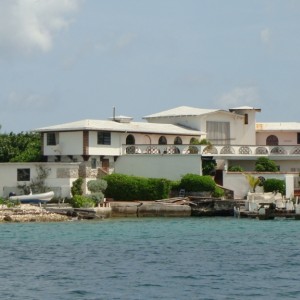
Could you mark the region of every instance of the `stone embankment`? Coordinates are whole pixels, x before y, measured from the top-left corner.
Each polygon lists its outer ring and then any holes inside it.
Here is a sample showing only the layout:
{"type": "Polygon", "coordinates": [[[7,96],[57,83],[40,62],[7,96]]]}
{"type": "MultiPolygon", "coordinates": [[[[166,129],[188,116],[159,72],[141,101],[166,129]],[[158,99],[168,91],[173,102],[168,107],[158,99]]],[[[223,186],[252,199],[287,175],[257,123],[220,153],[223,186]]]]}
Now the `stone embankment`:
{"type": "Polygon", "coordinates": [[[120,201],[113,201],[106,203],[106,207],[84,208],[72,208],[70,205],[48,204],[44,207],[42,207],[26,204],[12,207],[0,206],[0,222],[49,222],[88,219],[104,219],[114,217],[176,217],[207,216],[233,216],[233,208],[236,204],[235,200],[205,199],[197,197],[193,198],[185,198],[180,197],[153,201],[136,201],[132,202],[120,201]]]}

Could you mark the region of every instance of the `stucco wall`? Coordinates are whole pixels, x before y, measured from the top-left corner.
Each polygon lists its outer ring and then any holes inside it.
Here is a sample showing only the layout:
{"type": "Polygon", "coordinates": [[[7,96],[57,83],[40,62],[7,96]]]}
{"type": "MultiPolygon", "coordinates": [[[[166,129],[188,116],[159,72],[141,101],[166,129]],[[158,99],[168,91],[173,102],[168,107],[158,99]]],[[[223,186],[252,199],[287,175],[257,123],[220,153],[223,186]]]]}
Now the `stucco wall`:
{"type": "Polygon", "coordinates": [[[28,185],[33,181],[31,180],[36,180],[38,174],[37,171],[37,167],[40,166],[49,170],[50,171],[45,181],[45,185],[55,192],[55,197],[70,197],[70,187],[72,186],[72,182],[78,178],[79,164],[75,163],[0,163],[0,197],[7,197],[10,191],[17,191],[17,185],[28,185]],[[30,181],[17,181],[17,169],[30,169],[30,181]]]}
{"type": "Polygon", "coordinates": [[[297,132],[257,132],[256,135],[257,145],[266,145],[266,140],[268,136],[273,135],[277,136],[277,137],[279,141],[279,145],[297,145],[297,132]]]}
{"type": "Polygon", "coordinates": [[[131,155],[119,157],[115,163],[115,172],[123,174],[156,178],[166,178],[172,180],[180,180],[182,176],[188,173],[201,174],[202,169],[200,156],[196,155],[142,155],[131,155]]]}
{"type": "MultiPolygon", "coordinates": [[[[235,199],[244,199],[249,191],[250,187],[248,182],[244,174],[239,172],[225,172],[224,170],[223,175],[223,186],[226,188],[234,191],[234,195],[235,199]]],[[[255,177],[262,176],[266,179],[270,179],[272,178],[276,179],[285,180],[286,176],[293,176],[295,177],[294,186],[291,186],[287,187],[289,194],[291,193],[290,191],[294,189],[297,185],[296,181],[298,177],[298,174],[274,173],[256,172],[252,172],[251,175],[255,177]]],[[[258,186],[257,191],[260,189],[258,186]]],[[[288,197],[291,195],[286,195],[288,197]]]]}

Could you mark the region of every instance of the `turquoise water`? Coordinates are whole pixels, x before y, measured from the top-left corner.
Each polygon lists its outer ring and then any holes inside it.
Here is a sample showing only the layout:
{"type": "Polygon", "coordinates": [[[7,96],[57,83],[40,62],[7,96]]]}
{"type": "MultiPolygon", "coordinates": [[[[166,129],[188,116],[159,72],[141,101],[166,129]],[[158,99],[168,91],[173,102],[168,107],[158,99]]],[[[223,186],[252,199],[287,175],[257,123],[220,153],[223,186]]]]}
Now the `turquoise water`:
{"type": "Polygon", "coordinates": [[[95,222],[0,224],[0,299],[224,299],[300,299],[300,222],[293,220],[284,220],[264,221],[228,218],[161,218],[111,219],[95,222]]]}

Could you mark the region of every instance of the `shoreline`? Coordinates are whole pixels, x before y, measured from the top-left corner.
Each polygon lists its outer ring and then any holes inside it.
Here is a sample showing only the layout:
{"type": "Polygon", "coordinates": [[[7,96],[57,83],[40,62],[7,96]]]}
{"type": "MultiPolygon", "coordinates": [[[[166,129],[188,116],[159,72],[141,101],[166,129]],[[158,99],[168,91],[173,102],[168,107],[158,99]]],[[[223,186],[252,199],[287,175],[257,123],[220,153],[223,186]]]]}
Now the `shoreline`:
{"type": "Polygon", "coordinates": [[[233,205],[234,201],[229,202],[225,200],[213,199],[202,201],[197,204],[188,200],[188,198],[172,198],[168,199],[155,201],[115,201],[107,202],[104,207],[84,208],[73,208],[67,204],[49,204],[40,206],[28,204],[23,204],[11,207],[0,206],[0,223],[7,222],[59,222],[79,220],[97,220],[110,218],[129,217],[177,217],[210,216],[234,216],[233,211],[233,205]]]}

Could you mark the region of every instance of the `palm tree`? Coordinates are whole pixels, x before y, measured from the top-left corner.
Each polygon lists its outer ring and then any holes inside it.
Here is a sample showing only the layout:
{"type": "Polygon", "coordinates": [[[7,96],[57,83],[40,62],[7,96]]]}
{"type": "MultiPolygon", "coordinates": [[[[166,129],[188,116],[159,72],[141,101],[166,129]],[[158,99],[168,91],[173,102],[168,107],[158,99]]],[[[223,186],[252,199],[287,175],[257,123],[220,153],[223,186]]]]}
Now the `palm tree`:
{"type": "Polygon", "coordinates": [[[255,177],[250,174],[244,174],[250,186],[250,188],[253,190],[250,192],[255,192],[256,186],[260,183],[260,179],[257,177],[255,177]]]}

